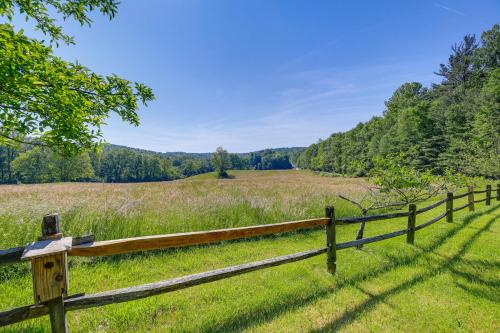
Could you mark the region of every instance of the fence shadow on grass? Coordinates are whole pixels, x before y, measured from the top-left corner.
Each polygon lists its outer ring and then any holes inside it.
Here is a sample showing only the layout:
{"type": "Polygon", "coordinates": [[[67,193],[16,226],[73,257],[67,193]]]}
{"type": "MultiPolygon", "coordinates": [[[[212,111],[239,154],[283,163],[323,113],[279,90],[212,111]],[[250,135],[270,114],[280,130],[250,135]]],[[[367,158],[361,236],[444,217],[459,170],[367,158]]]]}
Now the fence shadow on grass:
{"type": "MultiPolygon", "coordinates": [[[[422,258],[428,255],[447,242],[454,236],[469,225],[480,216],[491,213],[500,207],[498,204],[487,210],[481,211],[467,216],[458,223],[446,224],[448,230],[434,239],[430,238],[425,246],[415,246],[411,254],[406,251],[400,256],[386,255],[387,261],[374,269],[370,269],[350,277],[332,278],[332,286],[324,288],[319,288],[305,295],[287,295],[283,300],[272,305],[258,308],[252,308],[246,313],[220,321],[214,321],[210,326],[206,327],[206,331],[216,332],[237,331],[256,326],[286,313],[310,304],[336,293],[346,287],[358,287],[361,282],[371,280],[399,267],[416,263],[422,258]]],[[[358,318],[362,314],[368,312],[381,302],[386,302],[388,297],[410,288],[442,272],[451,270],[455,264],[461,261],[464,254],[468,251],[472,244],[482,233],[487,231],[498,218],[492,219],[475,233],[462,245],[457,254],[450,258],[443,257],[444,263],[436,268],[431,268],[425,272],[388,290],[378,294],[368,294],[365,290],[359,289],[369,296],[369,299],[346,312],[339,318],[312,332],[320,332],[340,329],[358,318]]],[[[481,290],[469,290],[473,294],[486,294],[481,290]]],[[[491,267],[497,267],[498,263],[493,263],[491,267]]],[[[482,262],[482,266],[490,264],[482,262]]]]}
{"type": "MultiPolygon", "coordinates": [[[[389,257],[389,262],[373,270],[366,271],[351,277],[346,278],[331,287],[318,290],[304,297],[294,297],[289,295],[286,301],[264,308],[260,306],[244,314],[232,317],[224,321],[214,322],[213,327],[208,327],[206,331],[217,332],[238,331],[250,328],[266,322],[286,313],[303,307],[337,292],[345,287],[354,286],[358,287],[359,283],[375,278],[397,268],[417,262],[420,258],[433,252],[462,230],[467,227],[475,220],[483,215],[488,214],[498,209],[500,205],[496,205],[488,210],[471,214],[463,218],[462,223],[453,224],[454,228],[449,230],[424,247],[418,247],[420,251],[416,253],[399,257],[389,257]]],[[[325,325],[322,328],[311,332],[325,332],[338,330],[358,318],[361,314],[366,312],[380,302],[384,302],[389,296],[399,293],[444,271],[451,269],[453,265],[457,263],[470,247],[475,239],[495,222],[497,218],[493,218],[485,226],[481,228],[465,243],[457,254],[447,260],[444,265],[418,276],[384,292],[376,295],[371,295],[370,299],[350,310],[336,320],[325,325]]],[[[493,264],[494,267],[499,264],[493,264]]],[[[365,290],[361,291],[366,294],[365,290]]]]}
{"type": "MultiPolygon", "coordinates": [[[[373,309],[378,303],[383,302],[390,296],[400,293],[444,272],[450,272],[452,273],[456,270],[452,267],[462,260],[462,256],[466,254],[474,242],[481,234],[489,229],[493,223],[497,221],[500,217],[493,217],[488,222],[465,241],[456,254],[448,258],[443,259],[443,263],[437,267],[418,275],[407,281],[378,294],[370,296],[370,298],[345,313],[339,318],[325,325],[321,328],[316,330],[311,330],[311,332],[324,332],[337,331],[355,320],[361,315],[373,309]]],[[[456,228],[449,231],[447,234],[455,235],[461,230],[469,225],[477,216],[472,215],[465,218],[463,223],[456,228]]],[[[433,251],[446,242],[441,236],[440,240],[430,247],[433,251]]],[[[484,291],[470,290],[472,294],[482,297],[488,295],[484,291]]],[[[498,207],[494,207],[485,213],[491,212],[498,207]]],[[[487,296],[488,300],[499,301],[487,296]]],[[[498,281],[496,281],[494,286],[498,286],[498,281]]],[[[475,283],[481,282],[476,280],[475,283]]]]}

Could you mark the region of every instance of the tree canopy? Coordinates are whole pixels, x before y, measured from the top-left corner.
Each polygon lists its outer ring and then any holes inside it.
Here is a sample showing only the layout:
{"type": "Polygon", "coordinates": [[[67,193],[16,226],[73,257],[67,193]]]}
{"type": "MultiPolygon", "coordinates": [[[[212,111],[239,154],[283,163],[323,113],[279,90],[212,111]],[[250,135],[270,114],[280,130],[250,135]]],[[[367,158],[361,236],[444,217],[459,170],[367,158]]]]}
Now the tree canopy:
{"type": "Polygon", "coordinates": [[[213,155],[212,160],[212,162],[218,178],[228,178],[229,176],[227,172],[228,169],[231,168],[231,160],[229,154],[226,150],[221,147],[218,147],[213,155]]]}
{"type": "Polygon", "coordinates": [[[441,83],[426,87],[416,81],[402,84],[387,101],[385,111],[381,117],[375,117],[365,123],[361,123],[351,130],[343,133],[334,133],[327,139],[310,146],[293,159],[297,167],[335,173],[362,176],[367,174],[373,167],[376,159],[393,154],[405,153],[407,165],[418,170],[428,170],[435,174],[444,174],[448,170],[474,176],[500,178],[500,25],[494,25],[491,29],[482,33],[480,42],[473,36],[468,35],[459,43],[452,46],[452,52],[447,63],[440,65],[437,74],[443,78],[441,83]]]}
{"type": "MultiPolygon", "coordinates": [[[[5,146],[0,146],[0,183],[38,183],[68,181],[136,182],[173,180],[213,171],[212,153],[162,153],[107,144],[100,151],[86,151],[70,156],[66,156],[47,147],[20,144],[19,147],[5,146]]],[[[240,154],[233,153],[229,154],[229,161],[232,169],[253,169],[262,170],[291,168],[290,155],[300,152],[300,148],[280,148],[240,154]]]]}
{"type": "Polygon", "coordinates": [[[0,4],[0,15],[11,20],[17,11],[28,19],[34,20],[36,28],[51,38],[49,44],[25,36],[22,30],[17,30],[9,23],[0,24],[0,144],[13,145],[17,143],[26,143],[54,148],[67,155],[78,154],[84,150],[98,147],[102,142],[102,126],[111,113],[117,113],[122,120],[137,126],[139,122],[138,111],[140,103],[144,105],[155,98],[152,90],[142,83],[132,82],[115,75],[103,76],[93,72],[82,64],[67,62],[53,55],[53,47],[60,41],[69,44],[74,42],[73,37],[66,35],[49,12],[53,10],[65,19],[71,18],[82,24],[91,24],[90,13],[96,9],[111,19],[116,13],[118,2],[111,0],[23,1],[4,1],[0,4]]]}

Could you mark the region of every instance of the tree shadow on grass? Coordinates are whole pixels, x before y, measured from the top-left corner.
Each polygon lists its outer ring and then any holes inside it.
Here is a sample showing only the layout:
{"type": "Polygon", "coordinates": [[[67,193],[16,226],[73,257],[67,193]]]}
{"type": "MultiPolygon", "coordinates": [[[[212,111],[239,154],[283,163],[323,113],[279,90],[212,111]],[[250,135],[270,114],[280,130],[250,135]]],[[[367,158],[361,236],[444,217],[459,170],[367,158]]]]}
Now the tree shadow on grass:
{"type": "MultiPolygon", "coordinates": [[[[399,257],[389,257],[390,261],[374,270],[366,271],[341,281],[330,288],[324,288],[306,296],[296,297],[289,296],[286,301],[278,303],[266,308],[257,308],[238,316],[232,317],[224,321],[214,322],[213,326],[206,329],[210,332],[217,332],[238,331],[253,327],[271,320],[283,314],[300,308],[339,291],[343,288],[357,285],[362,282],[370,280],[397,268],[415,263],[422,257],[438,248],[480,216],[491,213],[497,209],[498,205],[486,211],[474,213],[465,217],[460,224],[455,224],[455,228],[449,230],[427,246],[419,248],[423,251],[416,254],[399,257]]],[[[336,320],[327,324],[320,329],[312,332],[319,332],[334,331],[339,329],[351,322],[380,302],[384,302],[390,296],[401,292],[438,274],[451,268],[457,263],[470,247],[475,239],[495,222],[495,217],[471,237],[462,247],[459,252],[442,265],[386,291],[376,295],[371,295],[369,299],[346,313],[336,320]]],[[[365,290],[361,291],[366,294],[365,290]]]]}

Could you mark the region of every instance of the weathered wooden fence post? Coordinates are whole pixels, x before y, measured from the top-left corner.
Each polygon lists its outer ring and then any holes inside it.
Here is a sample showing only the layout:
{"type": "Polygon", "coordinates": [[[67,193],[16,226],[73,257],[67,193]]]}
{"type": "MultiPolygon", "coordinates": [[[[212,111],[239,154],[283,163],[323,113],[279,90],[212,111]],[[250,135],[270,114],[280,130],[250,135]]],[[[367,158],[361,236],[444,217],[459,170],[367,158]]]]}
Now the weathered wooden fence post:
{"type": "Polygon", "coordinates": [[[454,222],[453,221],[453,194],[452,192],[448,192],[447,194],[446,209],[446,221],[450,223],[454,222]]]}
{"type": "Polygon", "coordinates": [[[325,214],[329,221],[326,227],[327,254],[327,269],[331,274],[335,274],[336,270],[336,228],[334,206],[328,206],[325,210],[325,214]]]}
{"type": "Polygon", "coordinates": [[[468,193],[469,191],[468,197],[469,211],[473,211],[475,210],[474,201],[474,188],[473,186],[469,186],[468,189],[468,193]]]}
{"type": "Polygon", "coordinates": [[[500,201],[500,184],[497,184],[497,192],[496,197],[497,201],[500,201]]]}
{"type": "Polygon", "coordinates": [[[492,187],[491,185],[487,185],[486,188],[486,199],[485,203],[488,207],[491,203],[491,191],[492,187]]]}
{"type": "MultiPolygon", "coordinates": [[[[32,259],[33,290],[36,304],[45,303],[49,309],[52,332],[57,333],[64,333],[68,332],[63,299],[67,295],[68,287],[67,252],[61,252],[32,259]]],[[[44,216],[42,224],[42,234],[41,241],[48,240],[57,240],[62,238],[62,234],[60,229],[59,214],[52,214],[44,216]]]]}
{"type": "Polygon", "coordinates": [[[408,244],[414,244],[415,227],[416,221],[416,205],[414,204],[410,204],[409,207],[409,211],[410,215],[408,217],[408,225],[407,238],[406,240],[408,244]]]}

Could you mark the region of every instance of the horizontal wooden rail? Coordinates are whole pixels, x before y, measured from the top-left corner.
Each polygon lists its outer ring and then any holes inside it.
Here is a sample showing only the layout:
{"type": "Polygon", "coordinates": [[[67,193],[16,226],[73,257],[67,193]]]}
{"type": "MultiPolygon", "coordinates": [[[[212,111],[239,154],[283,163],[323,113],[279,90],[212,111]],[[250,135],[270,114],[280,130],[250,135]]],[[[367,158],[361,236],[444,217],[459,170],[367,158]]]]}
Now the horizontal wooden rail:
{"type": "Polygon", "coordinates": [[[472,192],[468,192],[466,193],[454,196],[453,199],[459,199],[467,196],[472,192]]]}
{"type": "Polygon", "coordinates": [[[21,261],[21,257],[25,249],[24,245],[21,247],[12,248],[4,250],[0,250],[0,266],[3,265],[9,264],[16,263],[21,261]]]}
{"type": "Polygon", "coordinates": [[[415,231],[422,229],[430,225],[435,223],[444,218],[447,216],[447,212],[445,212],[437,216],[429,221],[416,226],[415,229],[415,231]]]}
{"type": "Polygon", "coordinates": [[[419,214],[428,211],[441,205],[447,202],[447,198],[444,198],[426,207],[421,208],[416,211],[416,214],[419,214]]]}
{"type": "Polygon", "coordinates": [[[395,213],[385,214],[375,215],[371,215],[359,217],[338,218],[336,219],[336,223],[340,225],[343,224],[349,224],[365,222],[372,221],[389,219],[409,216],[409,212],[399,212],[395,213]]]}
{"type": "Polygon", "coordinates": [[[465,208],[466,208],[472,204],[473,203],[467,203],[463,205],[453,209],[453,212],[459,211],[465,208]]]}
{"type": "Polygon", "coordinates": [[[474,193],[477,194],[485,193],[488,191],[486,190],[475,190],[474,193]]]}
{"type": "MultiPolygon", "coordinates": [[[[239,275],[253,271],[306,259],[325,253],[326,253],[327,247],[319,249],[301,252],[230,267],[186,276],[148,284],[87,295],[72,297],[64,300],[64,307],[66,311],[70,311],[130,301],[170,292],[239,275]]],[[[44,306],[38,306],[32,305],[9,310],[4,312],[0,312],[0,326],[9,325],[18,322],[42,316],[48,314],[48,309],[44,306]]]]}
{"type": "Polygon", "coordinates": [[[214,243],[229,240],[240,239],[293,231],[321,226],[325,226],[329,222],[329,218],[321,218],[317,219],[313,219],[289,222],[245,227],[207,231],[149,236],[121,239],[100,241],[73,247],[67,254],[71,256],[102,256],[128,253],[140,251],[190,246],[214,243]]]}
{"type": "MultiPolygon", "coordinates": [[[[422,229],[433,224],[446,217],[448,222],[453,222],[453,213],[468,207],[473,211],[475,203],[486,201],[486,205],[490,205],[491,195],[491,184],[483,191],[471,191],[455,196],[451,193],[447,193],[447,198],[438,201],[426,207],[416,210],[415,205],[410,205],[409,212],[401,212],[360,217],[336,218],[332,207],[327,208],[327,217],[322,218],[254,226],[206,231],[139,237],[95,242],[94,236],[75,237],[71,239],[71,248],[68,244],[67,254],[73,256],[96,256],[111,255],[141,251],[215,243],[228,240],[233,240],[288,232],[322,226],[326,226],[327,238],[327,247],[214,270],[147,284],[86,295],[82,294],[64,298],[59,289],[58,298],[50,298],[47,303],[39,300],[36,305],[26,306],[0,312],[0,327],[50,314],[53,330],[56,324],[66,324],[64,312],[130,301],[187,288],[266,268],[306,259],[325,253],[334,253],[326,261],[332,260],[335,269],[336,250],[341,250],[408,234],[407,242],[413,244],[414,231],[422,229]],[[336,225],[391,219],[408,216],[408,228],[367,238],[336,244],[336,225]],[[444,204],[447,203],[445,212],[415,227],[415,216],[444,204]],[[468,203],[453,209],[453,200],[469,196],[468,203]],[[474,201],[473,193],[486,193],[486,198],[474,201]]],[[[0,250],[0,265],[19,261],[38,249],[33,249],[33,245],[4,250],[0,250]]],[[[52,221],[58,229],[59,219],[50,215],[52,221]]],[[[497,200],[500,200],[500,185],[498,185],[497,200]]],[[[327,265],[330,272],[334,274],[336,270],[327,265]]],[[[33,257],[32,264],[41,258],[33,257]]]]}
{"type": "MultiPolygon", "coordinates": [[[[12,248],[4,250],[0,250],[0,266],[10,264],[21,262],[21,258],[27,247],[23,246],[21,247],[12,248]]],[[[75,246],[95,242],[95,235],[85,235],[87,236],[72,237],[72,246],[75,246]]]]}
{"type": "Polygon", "coordinates": [[[1,327],[17,323],[23,321],[40,317],[49,314],[48,307],[44,305],[28,305],[30,306],[25,306],[12,309],[6,311],[0,312],[0,327],[1,327]]]}
{"type": "Polygon", "coordinates": [[[363,239],[346,242],[337,244],[336,247],[337,250],[346,249],[346,248],[355,247],[360,245],[379,241],[399,236],[406,234],[409,231],[406,229],[402,230],[401,230],[385,234],[363,239]]]}

